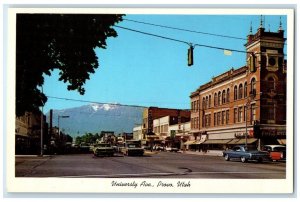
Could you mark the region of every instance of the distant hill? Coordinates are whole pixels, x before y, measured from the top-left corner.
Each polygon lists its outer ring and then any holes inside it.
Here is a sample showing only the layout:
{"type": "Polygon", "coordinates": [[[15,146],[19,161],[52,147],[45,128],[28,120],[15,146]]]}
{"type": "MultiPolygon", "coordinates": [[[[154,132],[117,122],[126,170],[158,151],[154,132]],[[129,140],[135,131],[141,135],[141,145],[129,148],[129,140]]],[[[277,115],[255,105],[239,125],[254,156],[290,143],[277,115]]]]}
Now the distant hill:
{"type": "MultiPolygon", "coordinates": [[[[104,131],[113,131],[117,134],[123,132],[132,132],[133,128],[137,124],[141,124],[142,120],[143,107],[138,107],[124,106],[108,104],[90,104],[79,107],[71,108],[60,110],[53,110],[53,126],[57,126],[58,120],[58,115],[68,115],[70,118],[60,118],[60,126],[61,130],[70,135],[74,137],[78,135],[82,135],[87,132],[94,133],[104,131]]],[[[50,112],[46,113],[47,119],[48,124],[50,117],[50,112]]]]}

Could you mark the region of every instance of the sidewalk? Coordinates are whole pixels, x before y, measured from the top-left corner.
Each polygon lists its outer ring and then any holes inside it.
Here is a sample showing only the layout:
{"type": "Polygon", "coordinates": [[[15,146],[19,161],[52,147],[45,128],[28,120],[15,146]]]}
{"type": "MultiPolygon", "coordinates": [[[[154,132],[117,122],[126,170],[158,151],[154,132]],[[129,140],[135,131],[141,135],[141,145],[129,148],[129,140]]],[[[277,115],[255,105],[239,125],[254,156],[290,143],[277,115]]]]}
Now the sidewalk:
{"type": "Polygon", "coordinates": [[[181,153],[186,154],[200,155],[205,156],[223,156],[223,152],[222,154],[223,151],[217,150],[209,150],[206,152],[204,152],[200,151],[202,152],[196,151],[181,151],[181,153]]]}

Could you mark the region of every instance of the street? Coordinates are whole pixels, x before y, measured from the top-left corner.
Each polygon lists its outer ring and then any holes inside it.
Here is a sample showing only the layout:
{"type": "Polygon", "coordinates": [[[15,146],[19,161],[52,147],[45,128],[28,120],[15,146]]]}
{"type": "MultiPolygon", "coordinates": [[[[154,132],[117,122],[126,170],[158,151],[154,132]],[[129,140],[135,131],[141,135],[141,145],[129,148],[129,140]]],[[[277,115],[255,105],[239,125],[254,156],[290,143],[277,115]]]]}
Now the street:
{"type": "Polygon", "coordinates": [[[185,178],[228,179],[285,179],[286,175],[286,162],[266,162],[260,163],[254,162],[242,163],[239,161],[225,161],[223,157],[219,156],[198,155],[183,153],[159,152],[157,153],[148,153],[141,157],[127,156],[116,154],[112,157],[95,157],[91,154],[58,155],[41,157],[16,157],[16,177],[53,177],[76,178],[129,178],[133,177],[138,178],[185,178]]]}

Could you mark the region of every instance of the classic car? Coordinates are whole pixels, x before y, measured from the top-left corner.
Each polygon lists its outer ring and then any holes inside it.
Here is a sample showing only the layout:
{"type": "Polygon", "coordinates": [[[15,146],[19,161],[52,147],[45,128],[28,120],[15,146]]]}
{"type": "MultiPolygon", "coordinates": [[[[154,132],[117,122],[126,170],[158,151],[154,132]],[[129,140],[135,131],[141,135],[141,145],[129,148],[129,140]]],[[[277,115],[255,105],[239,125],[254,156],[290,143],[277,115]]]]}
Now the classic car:
{"type": "Polygon", "coordinates": [[[286,160],[286,146],[280,145],[264,145],[263,147],[263,151],[265,151],[269,152],[270,156],[273,161],[286,160]]]}
{"type": "Polygon", "coordinates": [[[95,145],[94,148],[94,156],[113,156],[115,151],[113,147],[108,143],[99,143],[95,145]]]}
{"type": "Polygon", "coordinates": [[[171,152],[177,152],[180,150],[178,148],[174,147],[166,147],[166,149],[164,150],[171,152]]]}
{"type": "Polygon", "coordinates": [[[251,145],[246,146],[244,145],[237,145],[239,146],[235,146],[231,149],[224,151],[223,152],[223,156],[227,162],[228,161],[231,159],[239,159],[244,163],[248,161],[249,160],[254,160],[259,162],[266,161],[271,161],[269,153],[265,151],[258,151],[256,147],[251,145]]]}
{"type": "Polygon", "coordinates": [[[141,146],[141,145],[140,141],[136,141],[132,140],[133,141],[127,141],[125,142],[123,147],[120,148],[122,154],[123,153],[124,155],[131,156],[143,156],[144,152],[144,150],[141,146]]]}

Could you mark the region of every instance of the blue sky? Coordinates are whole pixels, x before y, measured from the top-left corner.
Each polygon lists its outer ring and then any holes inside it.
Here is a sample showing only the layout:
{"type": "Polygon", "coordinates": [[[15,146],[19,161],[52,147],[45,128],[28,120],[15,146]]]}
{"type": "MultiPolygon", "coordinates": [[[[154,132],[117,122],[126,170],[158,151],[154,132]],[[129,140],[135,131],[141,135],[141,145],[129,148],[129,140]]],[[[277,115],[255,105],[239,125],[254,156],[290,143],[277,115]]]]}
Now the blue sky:
{"type": "MultiPolygon", "coordinates": [[[[232,68],[238,68],[245,65],[246,61],[244,53],[233,52],[231,56],[225,56],[222,50],[199,47],[194,48],[194,66],[188,67],[187,63],[187,53],[189,46],[186,44],[116,28],[119,37],[107,39],[107,49],[95,49],[99,62],[99,67],[85,84],[86,93],[82,96],[76,91],[67,91],[67,85],[62,82],[58,81],[58,71],[54,71],[50,77],[46,76],[43,88],[45,94],[49,96],[90,101],[105,103],[117,103],[129,105],[152,106],[186,109],[190,107],[189,95],[200,86],[210,81],[212,77],[220,74],[232,68]]],[[[184,29],[229,36],[233,36],[246,39],[252,22],[253,33],[256,33],[260,23],[260,15],[150,15],[125,15],[125,19],[135,20],[155,24],[184,29]]],[[[128,28],[192,43],[245,51],[246,40],[234,39],[180,31],[142,24],[124,20],[124,21],[116,25],[128,28]]],[[[64,109],[84,105],[88,103],[49,98],[43,109],[45,113],[52,109],[64,109]]],[[[265,19],[264,26],[267,31],[278,31],[280,16],[263,15],[265,19]]],[[[286,36],[287,25],[285,16],[281,16],[283,28],[286,36]]]]}

